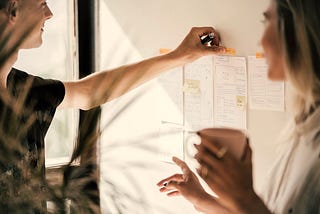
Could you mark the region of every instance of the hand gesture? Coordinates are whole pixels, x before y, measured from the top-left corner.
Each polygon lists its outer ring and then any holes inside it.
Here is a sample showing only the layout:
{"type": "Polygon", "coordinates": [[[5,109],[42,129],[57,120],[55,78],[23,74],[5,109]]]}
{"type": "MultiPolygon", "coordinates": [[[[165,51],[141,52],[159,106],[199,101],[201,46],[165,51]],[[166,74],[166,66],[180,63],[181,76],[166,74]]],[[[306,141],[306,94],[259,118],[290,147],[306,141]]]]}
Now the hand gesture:
{"type": "Polygon", "coordinates": [[[215,198],[206,192],[201,185],[197,177],[190,169],[185,162],[179,159],[180,158],[173,157],[173,161],[181,168],[183,174],[175,174],[169,177],[162,180],[157,184],[160,188],[160,192],[165,192],[169,197],[174,196],[182,196],[194,205],[197,210],[207,213],[229,213],[227,210],[216,202],[215,198]]]}

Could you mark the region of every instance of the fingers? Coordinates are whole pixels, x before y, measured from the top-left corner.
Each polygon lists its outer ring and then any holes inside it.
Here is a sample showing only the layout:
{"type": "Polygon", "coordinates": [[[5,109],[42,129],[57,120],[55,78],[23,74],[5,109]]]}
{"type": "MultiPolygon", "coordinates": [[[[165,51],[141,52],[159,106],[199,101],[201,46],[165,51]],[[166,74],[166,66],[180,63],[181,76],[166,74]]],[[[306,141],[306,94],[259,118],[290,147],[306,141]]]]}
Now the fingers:
{"type": "Polygon", "coordinates": [[[177,196],[181,195],[180,190],[180,186],[178,185],[182,183],[180,182],[179,182],[171,180],[167,183],[165,183],[167,184],[158,190],[162,193],[164,193],[168,192],[167,195],[168,196],[177,196]]]}
{"type": "Polygon", "coordinates": [[[174,191],[172,190],[177,191],[176,185],[174,185],[178,182],[172,181],[169,182],[164,186],[159,189],[160,192],[165,192],[174,191]]]}
{"type": "Polygon", "coordinates": [[[183,181],[187,178],[191,171],[190,169],[185,162],[178,158],[177,157],[173,157],[172,159],[175,164],[180,167],[183,173],[184,174],[175,174],[162,180],[156,184],[159,186],[159,187],[165,185],[163,184],[167,184],[171,181],[181,182],[183,181]]]}
{"type": "Polygon", "coordinates": [[[225,180],[223,176],[222,176],[216,171],[208,166],[204,164],[202,164],[198,169],[197,167],[197,171],[200,176],[209,186],[216,194],[220,195],[224,188],[225,180]]]}
{"type": "Polygon", "coordinates": [[[169,193],[166,195],[170,197],[177,196],[181,196],[181,193],[178,191],[173,191],[169,193]]]}
{"type": "Polygon", "coordinates": [[[194,34],[199,38],[201,38],[201,37],[209,34],[213,32],[214,36],[210,46],[206,45],[202,45],[203,49],[209,52],[210,53],[218,54],[222,54],[226,52],[226,48],[224,46],[220,46],[221,41],[219,32],[217,31],[212,27],[195,27],[191,29],[191,33],[194,34]]]}
{"type": "Polygon", "coordinates": [[[215,54],[222,54],[226,53],[226,47],[222,46],[204,46],[205,49],[209,52],[215,54]]]}
{"type": "Polygon", "coordinates": [[[194,27],[191,29],[191,33],[193,33],[200,37],[211,33],[217,34],[216,30],[212,27],[194,27]]]}
{"type": "Polygon", "coordinates": [[[214,34],[213,44],[217,46],[219,46],[220,42],[220,34],[212,27],[193,27],[191,30],[191,32],[195,34],[199,37],[201,37],[209,34],[212,33],[214,34]]]}
{"type": "Polygon", "coordinates": [[[172,157],[173,162],[177,165],[182,169],[183,168],[188,168],[187,164],[183,161],[177,157],[173,156],[175,157],[172,157]]]}
{"type": "MultiPolygon", "coordinates": [[[[206,151],[204,150],[199,150],[199,152],[195,155],[195,159],[199,162],[201,166],[205,166],[209,168],[210,169],[205,170],[201,170],[202,174],[206,171],[212,171],[212,170],[219,174],[220,170],[224,170],[224,166],[225,167],[222,161],[214,157],[206,151]]],[[[205,174],[207,174],[206,172],[205,174]]]]}
{"type": "Polygon", "coordinates": [[[162,193],[166,192],[171,191],[173,190],[166,187],[163,187],[158,190],[162,193]]]}
{"type": "Polygon", "coordinates": [[[169,177],[164,179],[157,183],[157,186],[162,187],[160,186],[164,186],[164,185],[169,183],[171,181],[175,181],[180,182],[184,181],[183,175],[181,174],[175,174],[169,177]]]}
{"type": "Polygon", "coordinates": [[[221,46],[220,45],[220,37],[218,32],[212,27],[193,27],[188,34],[181,43],[176,49],[173,53],[178,55],[179,56],[184,55],[188,56],[186,58],[188,62],[191,62],[203,56],[208,55],[214,55],[226,53],[226,48],[221,46]],[[214,38],[208,42],[207,41],[204,45],[202,42],[201,38],[210,34],[212,33],[214,34],[214,38]]]}
{"type": "Polygon", "coordinates": [[[195,147],[200,151],[201,150],[206,150],[210,153],[215,156],[217,156],[217,154],[221,152],[222,147],[220,146],[218,142],[215,141],[212,137],[210,138],[209,134],[201,131],[197,134],[200,136],[201,140],[201,144],[195,147]]]}
{"type": "Polygon", "coordinates": [[[172,159],[175,164],[180,167],[183,173],[184,174],[186,175],[190,173],[191,170],[190,169],[185,162],[180,159],[176,157],[173,157],[172,159]]]}

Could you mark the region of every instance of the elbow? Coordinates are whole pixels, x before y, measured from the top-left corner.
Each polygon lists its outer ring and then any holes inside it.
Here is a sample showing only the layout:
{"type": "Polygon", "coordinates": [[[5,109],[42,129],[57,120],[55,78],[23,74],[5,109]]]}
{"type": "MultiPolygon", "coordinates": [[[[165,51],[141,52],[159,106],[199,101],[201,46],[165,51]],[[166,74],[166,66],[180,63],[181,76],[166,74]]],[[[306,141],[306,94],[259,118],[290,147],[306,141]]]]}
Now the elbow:
{"type": "Polygon", "coordinates": [[[94,97],[94,95],[90,94],[86,94],[88,95],[84,95],[82,99],[81,98],[82,102],[80,101],[79,109],[86,111],[93,109],[93,108],[98,106],[99,105],[95,102],[94,97]]]}
{"type": "Polygon", "coordinates": [[[92,109],[94,107],[89,105],[83,105],[85,106],[81,106],[80,109],[80,110],[87,111],[92,109]]]}

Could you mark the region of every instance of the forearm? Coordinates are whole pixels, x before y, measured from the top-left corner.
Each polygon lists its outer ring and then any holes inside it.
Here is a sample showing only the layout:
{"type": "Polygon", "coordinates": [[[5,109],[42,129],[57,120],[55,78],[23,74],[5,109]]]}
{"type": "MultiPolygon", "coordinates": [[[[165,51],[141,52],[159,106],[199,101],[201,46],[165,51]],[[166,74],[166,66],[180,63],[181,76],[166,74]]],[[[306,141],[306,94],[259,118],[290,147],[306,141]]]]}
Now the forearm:
{"type": "Polygon", "coordinates": [[[66,90],[65,98],[59,107],[62,108],[79,108],[85,110],[87,110],[100,105],[108,101],[118,97],[142,84],[147,81],[156,77],[163,72],[191,61],[192,59],[188,58],[186,54],[178,53],[174,51],[167,54],[147,59],[136,63],[123,66],[110,70],[95,73],[77,81],[71,82],[63,82],[66,90]]]}
{"type": "Polygon", "coordinates": [[[183,57],[179,54],[173,51],[173,52],[163,55],[144,60],[140,62],[128,65],[123,66],[118,68],[107,71],[100,72],[90,76],[83,80],[92,86],[87,88],[88,90],[93,89],[91,96],[92,98],[92,105],[94,106],[102,104],[110,100],[118,97],[144,83],[149,80],[153,79],[163,72],[175,67],[181,66],[189,61],[188,57],[183,57]]]}

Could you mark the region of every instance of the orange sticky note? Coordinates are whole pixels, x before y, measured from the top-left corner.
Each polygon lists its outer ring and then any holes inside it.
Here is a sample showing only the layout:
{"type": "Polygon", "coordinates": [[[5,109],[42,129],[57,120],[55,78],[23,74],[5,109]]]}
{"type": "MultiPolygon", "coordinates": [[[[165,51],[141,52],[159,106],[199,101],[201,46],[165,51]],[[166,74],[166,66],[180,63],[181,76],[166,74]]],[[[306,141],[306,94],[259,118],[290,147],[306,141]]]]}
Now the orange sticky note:
{"type": "Polygon", "coordinates": [[[160,48],[159,51],[160,54],[166,54],[172,51],[171,50],[171,49],[164,48],[160,48]]]}
{"type": "Polygon", "coordinates": [[[256,58],[264,58],[264,54],[261,52],[256,52],[256,58]]]}
{"type": "Polygon", "coordinates": [[[236,50],[233,48],[226,48],[225,50],[225,54],[230,55],[235,55],[236,54],[236,50]]]}

